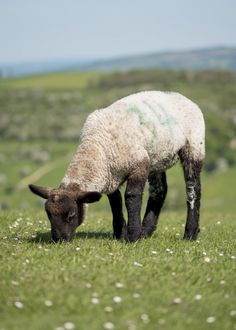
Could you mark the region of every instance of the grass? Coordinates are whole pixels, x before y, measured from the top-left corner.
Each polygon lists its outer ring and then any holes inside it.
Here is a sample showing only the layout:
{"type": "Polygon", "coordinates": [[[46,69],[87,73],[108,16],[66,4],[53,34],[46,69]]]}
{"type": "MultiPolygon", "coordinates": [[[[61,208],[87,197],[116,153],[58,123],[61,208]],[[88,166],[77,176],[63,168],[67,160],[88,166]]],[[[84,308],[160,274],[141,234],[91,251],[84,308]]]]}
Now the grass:
{"type": "Polygon", "coordinates": [[[202,218],[201,233],[198,242],[187,242],[182,240],[185,212],[162,212],[158,231],[153,237],[134,244],[126,244],[113,240],[109,214],[92,206],[86,223],[80,227],[73,241],[68,244],[50,244],[49,224],[43,212],[28,211],[24,213],[10,212],[1,214],[1,267],[1,314],[0,329],[55,329],[60,326],[66,328],[71,326],[65,322],[70,322],[78,329],[102,329],[106,328],[123,329],[198,329],[233,329],[236,324],[236,284],[235,280],[236,262],[235,240],[236,224],[236,215],[204,214],[202,218]]]}
{"type": "Polygon", "coordinates": [[[73,73],[53,74],[15,79],[0,79],[1,140],[0,145],[0,209],[6,209],[0,213],[1,228],[0,237],[0,330],[43,329],[122,329],[132,330],[139,329],[221,329],[236,329],[236,284],[235,280],[236,256],[236,192],[234,184],[236,173],[234,150],[229,148],[230,143],[235,137],[233,122],[235,110],[235,76],[229,73],[206,72],[198,73],[159,71],[154,70],[112,74],[90,73],[73,73]],[[51,244],[49,223],[42,209],[42,202],[25,188],[33,176],[39,185],[58,186],[78,143],[79,130],[88,113],[98,107],[102,107],[123,96],[145,89],[172,90],[178,91],[196,101],[204,111],[207,127],[207,168],[215,169],[218,160],[226,160],[232,167],[223,172],[202,173],[202,193],[201,231],[198,242],[182,241],[185,219],[185,197],[183,175],[180,167],[176,166],[167,173],[169,190],[164,210],[161,215],[158,230],[151,238],[132,244],[126,244],[112,240],[111,216],[106,197],[91,207],[88,220],[79,228],[71,244],[51,244]]]}
{"type": "Polygon", "coordinates": [[[54,73],[42,75],[37,75],[33,76],[23,77],[12,79],[0,79],[0,87],[7,89],[11,88],[16,89],[46,89],[62,90],[69,89],[82,88],[86,87],[89,83],[95,83],[100,77],[102,73],[90,72],[69,73],[63,72],[65,73],[54,73]]]}

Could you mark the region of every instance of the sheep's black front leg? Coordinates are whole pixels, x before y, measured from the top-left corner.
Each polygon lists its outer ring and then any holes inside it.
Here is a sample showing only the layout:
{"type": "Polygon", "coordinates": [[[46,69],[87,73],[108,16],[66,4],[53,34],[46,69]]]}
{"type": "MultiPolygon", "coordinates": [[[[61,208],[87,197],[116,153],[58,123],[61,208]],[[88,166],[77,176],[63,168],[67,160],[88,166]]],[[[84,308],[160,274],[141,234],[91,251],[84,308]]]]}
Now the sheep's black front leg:
{"type": "Polygon", "coordinates": [[[125,195],[125,202],[127,210],[128,215],[127,236],[127,240],[130,242],[134,242],[138,240],[142,235],[141,214],[142,197],[145,184],[148,174],[148,169],[144,166],[142,170],[139,168],[140,172],[129,177],[127,181],[127,185],[125,195]]]}
{"type": "Polygon", "coordinates": [[[149,197],[144,218],[142,225],[142,236],[146,237],[151,236],[154,231],[155,231],[157,224],[159,215],[165,199],[167,192],[167,187],[166,176],[165,172],[159,173],[155,172],[150,174],[148,178],[149,184],[149,197]]]}
{"type": "Polygon", "coordinates": [[[185,155],[181,154],[181,159],[183,167],[186,187],[187,203],[187,217],[184,236],[184,239],[191,240],[196,240],[199,232],[200,231],[199,226],[200,205],[201,193],[201,189],[200,174],[203,162],[201,161],[190,159],[185,157],[185,155]]]}
{"type": "Polygon", "coordinates": [[[113,193],[108,195],[108,197],[110,204],[113,216],[113,237],[117,239],[126,239],[127,232],[125,219],[124,218],[122,210],[122,198],[121,194],[119,190],[117,190],[113,193]]]}

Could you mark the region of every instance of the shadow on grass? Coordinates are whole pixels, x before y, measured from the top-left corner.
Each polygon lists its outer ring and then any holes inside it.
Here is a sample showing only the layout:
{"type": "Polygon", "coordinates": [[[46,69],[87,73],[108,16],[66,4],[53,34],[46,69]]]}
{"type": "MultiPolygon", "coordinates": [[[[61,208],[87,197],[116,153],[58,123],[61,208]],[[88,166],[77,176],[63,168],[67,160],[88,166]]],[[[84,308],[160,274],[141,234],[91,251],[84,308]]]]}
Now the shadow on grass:
{"type": "MultiPolygon", "coordinates": [[[[110,232],[97,232],[92,231],[88,232],[78,232],[73,236],[72,240],[79,239],[99,239],[97,240],[104,239],[108,239],[108,240],[112,239],[112,236],[110,232]]],[[[49,244],[54,244],[56,243],[52,241],[51,236],[51,232],[49,231],[47,232],[38,232],[34,238],[30,238],[29,237],[28,242],[32,243],[49,244]]]]}

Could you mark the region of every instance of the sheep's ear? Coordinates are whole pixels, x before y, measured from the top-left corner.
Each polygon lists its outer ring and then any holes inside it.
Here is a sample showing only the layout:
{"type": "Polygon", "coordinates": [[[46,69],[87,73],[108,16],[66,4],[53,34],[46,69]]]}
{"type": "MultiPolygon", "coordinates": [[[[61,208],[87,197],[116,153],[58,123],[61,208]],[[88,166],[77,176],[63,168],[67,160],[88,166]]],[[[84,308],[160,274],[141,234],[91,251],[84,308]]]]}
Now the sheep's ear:
{"type": "Polygon", "coordinates": [[[98,192],[83,192],[79,194],[77,201],[81,203],[92,203],[98,201],[99,201],[102,196],[102,194],[98,192]]]}
{"type": "Polygon", "coordinates": [[[29,188],[31,191],[33,193],[45,199],[49,199],[48,198],[52,190],[52,188],[46,187],[42,187],[31,184],[30,183],[29,188]]]}

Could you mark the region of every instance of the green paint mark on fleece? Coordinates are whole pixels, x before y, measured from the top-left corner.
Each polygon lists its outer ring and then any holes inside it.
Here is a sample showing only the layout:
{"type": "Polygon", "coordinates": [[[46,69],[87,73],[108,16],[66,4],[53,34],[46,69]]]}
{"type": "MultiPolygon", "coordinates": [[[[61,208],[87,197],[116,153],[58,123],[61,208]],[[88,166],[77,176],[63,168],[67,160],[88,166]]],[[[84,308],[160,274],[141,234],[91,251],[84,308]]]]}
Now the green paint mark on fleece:
{"type": "Polygon", "coordinates": [[[162,126],[168,126],[170,129],[170,126],[172,126],[176,124],[176,122],[175,118],[168,114],[164,107],[160,104],[156,102],[155,103],[155,108],[154,110],[153,106],[146,101],[143,101],[143,102],[152,112],[156,117],[162,126]],[[160,109],[163,115],[159,114],[156,109],[160,108],[158,109],[160,109]]]}
{"type": "Polygon", "coordinates": [[[126,108],[126,112],[130,113],[134,113],[137,114],[139,121],[140,125],[145,125],[146,123],[145,118],[144,120],[144,115],[142,113],[139,108],[135,107],[131,107],[127,109],[126,108]]]}
{"type": "Polygon", "coordinates": [[[171,126],[178,124],[177,123],[174,117],[168,114],[168,113],[164,107],[159,103],[155,102],[156,104],[162,112],[164,114],[164,118],[161,122],[162,125],[166,125],[167,126],[171,129],[173,128],[171,126]]]}

